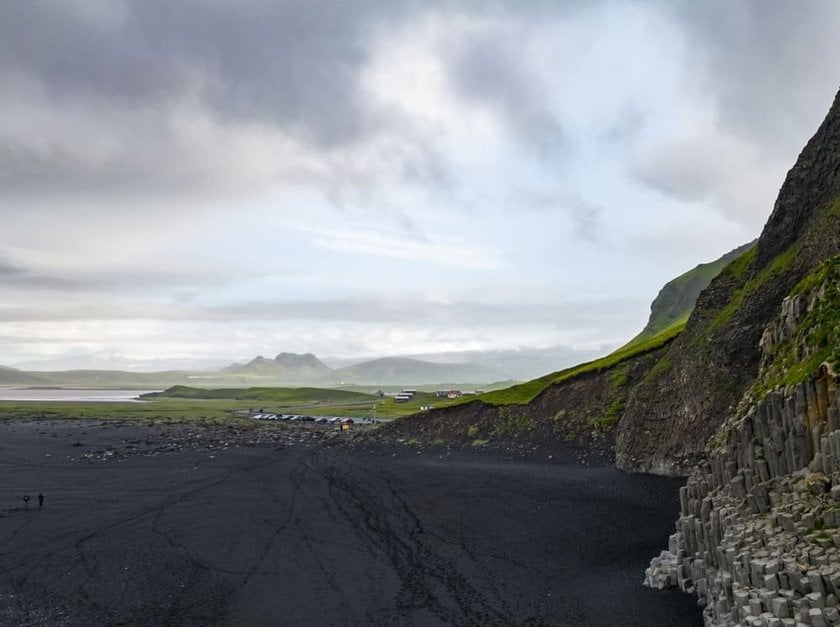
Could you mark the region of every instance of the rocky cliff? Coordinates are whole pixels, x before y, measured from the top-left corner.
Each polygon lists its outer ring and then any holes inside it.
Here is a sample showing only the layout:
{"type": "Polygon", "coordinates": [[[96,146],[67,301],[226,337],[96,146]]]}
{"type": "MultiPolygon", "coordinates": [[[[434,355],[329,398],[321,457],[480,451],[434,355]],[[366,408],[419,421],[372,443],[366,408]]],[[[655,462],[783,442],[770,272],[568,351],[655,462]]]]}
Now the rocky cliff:
{"type": "Polygon", "coordinates": [[[782,301],[794,286],[822,261],[840,252],[840,93],[823,123],[803,150],[781,188],[774,210],[755,247],[730,264],[700,295],[684,331],[663,356],[654,373],[633,390],[619,425],[616,447],[617,465],[626,470],[669,474],[685,474],[703,458],[705,444],[739,402],[746,389],[756,380],[761,356],[759,345],[765,325],[778,313],[782,301]]]}
{"type": "Polygon", "coordinates": [[[556,384],[550,384],[527,403],[491,404],[478,400],[459,405],[405,417],[381,428],[369,436],[374,439],[395,440],[417,445],[429,445],[492,448],[520,457],[574,461],[586,463],[611,463],[614,458],[615,428],[631,389],[640,382],[657,362],[671,338],[649,350],[643,350],[602,368],[589,368],[556,384]]]}
{"type": "Polygon", "coordinates": [[[679,335],[699,293],[731,260],[749,250],[754,242],[735,250],[708,264],[702,264],[671,281],[662,289],[652,305],[649,320],[643,332],[626,345],[607,356],[506,389],[484,394],[467,404],[443,408],[404,418],[381,430],[376,437],[415,443],[436,443],[441,445],[494,447],[520,455],[569,460],[609,462],[615,460],[615,437],[620,420],[632,390],[664,365],[665,347],[679,335]]]}
{"type": "MultiPolygon", "coordinates": [[[[540,438],[566,438],[582,446],[600,446],[594,437],[578,438],[567,435],[617,425],[605,440],[615,439],[616,465],[629,471],[684,475],[705,458],[705,445],[727,418],[734,413],[746,392],[750,391],[769,366],[762,364],[761,346],[776,340],[766,334],[767,325],[780,313],[783,301],[803,278],[810,275],[821,262],[840,253],[840,93],[827,116],[786,177],[771,216],[757,242],[728,264],[699,295],[679,337],[644,353],[644,370],[635,370],[630,383],[622,387],[619,403],[610,387],[590,382],[589,398],[583,403],[573,389],[584,374],[589,381],[590,369],[566,378],[555,373],[504,392],[487,394],[472,406],[451,408],[408,419],[382,433],[439,441],[527,441],[537,448],[540,438]],[[520,426],[515,430],[502,427],[508,420],[520,426]],[[527,395],[527,388],[540,389],[539,394],[527,395]]],[[[777,367],[788,373],[817,367],[797,353],[777,367]]],[[[624,357],[596,370],[593,381],[609,379],[616,365],[625,361],[624,357]]]]}
{"type": "Polygon", "coordinates": [[[840,393],[837,371],[840,364],[840,256],[825,262],[802,280],[782,302],[777,316],[764,327],[760,343],[760,368],[755,381],[709,443],[705,461],[695,468],[680,495],[681,513],[668,550],[652,561],[645,583],[660,588],[673,585],[698,594],[708,626],[753,625],[840,625],[840,393]]]}
{"type": "Polygon", "coordinates": [[[753,241],[729,252],[713,262],[701,264],[665,284],[652,303],[648,322],[640,334],[633,341],[652,336],[677,321],[687,318],[691,313],[701,292],[706,289],[713,279],[730,263],[751,249],[757,243],[753,241]]]}
{"type": "Polygon", "coordinates": [[[479,402],[401,421],[381,433],[407,438],[480,445],[504,442],[526,449],[546,440],[567,441],[582,449],[609,451],[614,423],[616,465],[630,471],[691,475],[681,494],[681,513],[668,549],[652,562],[645,581],[654,588],[674,585],[698,595],[709,627],[740,625],[771,627],[840,625],[840,332],[840,93],[827,116],[786,177],[771,216],[755,246],[727,265],[700,295],[681,333],[652,349],[614,359],[606,367],[583,370],[561,381],[552,376],[498,394],[496,405],[479,402]],[[503,401],[538,384],[549,384],[532,398],[507,404],[503,401]]]}

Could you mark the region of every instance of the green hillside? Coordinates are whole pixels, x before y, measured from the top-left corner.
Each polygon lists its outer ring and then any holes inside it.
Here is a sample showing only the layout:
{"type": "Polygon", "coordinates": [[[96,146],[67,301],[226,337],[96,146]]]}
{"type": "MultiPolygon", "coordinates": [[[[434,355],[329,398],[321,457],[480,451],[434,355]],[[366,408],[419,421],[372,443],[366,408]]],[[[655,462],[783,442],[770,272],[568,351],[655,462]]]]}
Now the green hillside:
{"type": "MultiPolygon", "coordinates": [[[[704,458],[706,444],[752,389],[756,393],[774,384],[791,384],[813,368],[810,351],[777,347],[785,354],[772,356],[777,366],[768,381],[756,383],[765,358],[761,347],[768,327],[782,312],[791,321],[799,318],[801,311],[788,310],[793,289],[826,260],[840,253],[840,94],[825,119],[786,176],[770,216],[755,247],[727,266],[700,296],[684,332],[669,348],[662,360],[670,366],[657,369],[656,376],[647,377],[631,395],[621,419],[621,427],[616,440],[616,460],[620,469],[661,473],[688,473],[693,465],[704,458]]],[[[818,338],[831,343],[830,332],[818,338]]],[[[803,303],[806,312],[811,303],[803,303]]],[[[814,354],[823,359],[827,354],[814,354]]]]}
{"type": "Polygon", "coordinates": [[[644,330],[625,346],[628,347],[651,338],[676,324],[685,323],[693,310],[699,295],[727,265],[755,246],[756,240],[733,250],[712,262],[699,265],[665,284],[652,303],[650,316],[644,330]]]}
{"type": "Polygon", "coordinates": [[[484,403],[491,405],[498,405],[525,404],[531,401],[548,387],[587,373],[600,372],[618,365],[626,360],[660,348],[677,337],[684,329],[686,321],[682,319],[675,322],[655,335],[646,339],[638,339],[606,356],[589,362],[543,376],[537,379],[504,389],[490,392],[481,395],[477,398],[484,403]]]}
{"type": "Polygon", "coordinates": [[[587,373],[598,372],[611,368],[631,358],[660,348],[674,339],[682,332],[700,294],[725,267],[755,246],[755,242],[750,242],[724,255],[713,262],[702,264],[670,281],[662,288],[651,306],[651,314],[643,331],[622,347],[604,357],[543,376],[533,380],[504,389],[490,392],[479,396],[479,400],[490,405],[524,404],[531,401],[548,387],[587,373]]]}
{"type": "Polygon", "coordinates": [[[342,402],[367,402],[373,399],[373,395],[359,392],[322,388],[271,388],[267,387],[206,389],[184,386],[173,386],[162,392],[158,392],[142,395],[143,399],[166,398],[178,398],[216,400],[223,399],[272,403],[342,402]]]}
{"type": "Polygon", "coordinates": [[[49,385],[49,380],[31,373],[23,372],[17,369],[4,366],[0,366],[0,385],[7,385],[12,386],[16,385],[37,386],[49,385]]]}

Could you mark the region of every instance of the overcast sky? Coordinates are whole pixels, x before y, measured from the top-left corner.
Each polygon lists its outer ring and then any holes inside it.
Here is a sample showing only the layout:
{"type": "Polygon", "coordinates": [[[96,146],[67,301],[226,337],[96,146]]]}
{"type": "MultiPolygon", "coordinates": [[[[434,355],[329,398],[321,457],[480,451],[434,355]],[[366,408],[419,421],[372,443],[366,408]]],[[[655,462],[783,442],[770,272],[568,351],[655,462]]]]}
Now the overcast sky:
{"type": "Polygon", "coordinates": [[[0,364],[117,362],[156,359],[241,359],[287,351],[342,357],[530,347],[614,347],[642,329],[652,299],[665,281],[758,236],[784,176],[824,116],[840,83],[840,3],[824,0],[464,2],[121,0],[2,0],[0,15],[0,364]]]}

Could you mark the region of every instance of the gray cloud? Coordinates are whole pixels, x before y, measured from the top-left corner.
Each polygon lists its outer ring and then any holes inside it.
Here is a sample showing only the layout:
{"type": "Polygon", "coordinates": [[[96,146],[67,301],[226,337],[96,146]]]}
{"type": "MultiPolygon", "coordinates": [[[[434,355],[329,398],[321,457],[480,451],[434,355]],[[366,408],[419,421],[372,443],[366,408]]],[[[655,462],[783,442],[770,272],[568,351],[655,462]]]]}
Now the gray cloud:
{"type": "Polygon", "coordinates": [[[568,215],[573,227],[572,232],[576,241],[581,240],[591,243],[599,241],[602,237],[606,228],[602,218],[605,209],[599,205],[586,200],[575,193],[565,191],[561,189],[544,189],[540,190],[520,190],[511,201],[514,206],[542,211],[562,211],[568,215]]]}
{"type": "MultiPolygon", "coordinates": [[[[182,268],[152,267],[151,262],[142,267],[108,269],[106,260],[101,261],[103,268],[98,270],[68,271],[29,268],[0,261],[0,295],[5,302],[5,311],[12,311],[16,301],[35,297],[34,292],[45,292],[49,298],[77,295],[93,298],[102,294],[112,294],[119,298],[130,292],[141,293],[145,290],[168,290],[189,287],[192,294],[201,289],[215,288],[240,281],[251,275],[242,270],[229,269],[223,274],[211,268],[182,268]]],[[[183,290],[174,297],[185,300],[183,290]]]]}
{"type": "MultiPolygon", "coordinates": [[[[45,0],[37,3],[7,2],[0,4],[0,111],[0,180],[2,196],[110,192],[149,195],[233,184],[247,188],[255,154],[231,150],[230,139],[245,130],[258,137],[275,133],[311,148],[322,158],[388,127],[413,147],[390,151],[406,180],[432,188],[454,184],[447,157],[390,110],[374,106],[359,81],[376,31],[446,7],[449,16],[491,16],[484,27],[471,30],[460,40],[442,42],[442,57],[453,86],[462,97],[494,107],[526,145],[545,157],[570,147],[549,95],[557,90],[523,55],[534,24],[601,9],[602,3],[536,2],[527,4],[462,2],[436,6],[408,1],[402,3],[244,0],[235,6],[219,1],[112,0],[45,0]]],[[[688,42],[691,84],[714,100],[718,130],[736,140],[767,147],[774,172],[790,163],[809,132],[815,128],[836,87],[840,42],[831,30],[840,18],[840,5],[814,0],[795,4],[783,1],[698,3],[685,0],[646,5],[671,17],[688,42]]],[[[285,170],[262,173],[268,177],[296,176],[316,186],[341,206],[349,189],[372,184],[348,159],[338,159],[315,174],[290,153],[285,170]]],[[[654,154],[641,180],[682,197],[710,195],[733,184],[714,175],[671,179],[674,149],[664,147],[661,167],[654,154]]],[[[638,111],[604,134],[619,139],[638,127],[638,111]]]]}
{"type": "Polygon", "coordinates": [[[664,3],[666,13],[670,13],[688,38],[695,79],[704,91],[714,95],[720,123],[726,128],[752,141],[798,151],[803,143],[802,133],[815,129],[838,87],[838,59],[840,55],[840,41],[836,36],[836,26],[840,20],[840,4],[818,0],[805,0],[793,3],[782,0],[769,0],[733,3],[727,0],[716,0],[700,3],[689,0],[664,3]]]}
{"type": "MultiPolygon", "coordinates": [[[[403,139],[388,150],[406,180],[428,188],[453,185],[448,158],[399,114],[373,102],[361,82],[376,31],[436,10],[420,3],[336,2],[325,0],[244,0],[235,6],[219,1],[184,0],[176,3],[160,0],[69,1],[47,0],[37,3],[12,2],[0,4],[0,79],[6,88],[0,98],[0,180],[3,197],[130,192],[144,196],[219,187],[228,182],[248,186],[248,167],[236,161],[260,158],[246,151],[240,156],[229,142],[243,133],[266,139],[274,134],[307,147],[322,160],[320,172],[307,171],[300,154],[274,154],[284,171],[264,173],[269,177],[294,176],[313,184],[341,205],[347,190],[371,184],[351,160],[340,158],[340,151],[385,130],[403,139]]],[[[551,111],[545,84],[521,57],[529,11],[541,15],[559,11],[549,3],[513,8],[503,3],[498,10],[520,26],[479,32],[461,41],[447,43],[444,60],[456,88],[467,98],[493,105],[527,146],[546,156],[564,144],[561,125],[551,111]]],[[[464,2],[448,5],[453,14],[482,15],[482,4],[464,2]]]]}
{"type": "Polygon", "coordinates": [[[662,2],[658,4],[686,38],[688,96],[712,108],[701,112],[691,128],[685,128],[639,155],[629,168],[639,180],[678,199],[692,201],[709,200],[730,217],[759,226],[771,210],[774,195],[803,145],[816,129],[838,88],[840,43],[834,32],[840,17],[840,5],[813,0],[795,3],[779,0],[734,3],[722,0],[701,3],[684,0],[677,2],[662,2]]]}
{"type": "Polygon", "coordinates": [[[601,218],[603,211],[602,207],[579,198],[575,198],[568,205],[571,211],[575,227],[574,232],[576,239],[582,239],[591,243],[600,240],[604,231],[604,225],[601,218]]]}
{"type": "Polygon", "coordinates": [[[79,2],[3,3],[0,15],[0,68],[35,79],[58,104],[74,100],[103,99],[127,107],[164,106],[175,100],[199,96],[205,105],[234,122],[256,120],[301,133],[311,140],[328,145],[350,139],[364,128],[366,113],[358,95],[358,70],[366,58],[362,27],[358,15],[367,11],[366,5],[288,0],[281,2],[245,1],[233,7],[227,3],[190,0],[173,3],[160,0],[131,0],[121,3],[91,3],[81,11],[79,2]]]}
{"type": "Polygon", "coordinates": [[[516,133],[529,148],[536,149],[542,157],[556,156],[564,145],[564,135],[560,122],[551,110],[551,102],[546,85],[523,58],[523,47],[528,40],[529,34],[527,28],[514,26],[503,29],[490,29],[469,35],[460,41],[449,43],[448,57],[450,74],[457,89],[466,97],[495,106],[516,133]]]}
{"type": "MultiPolygon", "coordinates": [[[[39,3],[9,2],[0,4],[0,76],[5,93],[0,95],[0,181],[4,196],[134,191],[146,195],[221,185],[228,179],[248,179],[248,164],[236,164],[236,146],[229,141],[243,132],[270,137],[272,133],[321,152],[356,141],[391,119],[370,108],[359,82],[372,24],[411,8],[384,8],[373,2],[351,3],[247,0],[234,6],[221,2],[144,0],[69,2],[47,0],[39,3]]],[[[416,162],[408,167],[412,173],[432,172],[431,166],[416,162]]]]}
{"type": "Polygon", "coordinates": [[[5,73],[35,81],[45,90],[45,95],[59,107],[77,98],[85,99],[93,96],[117,101],[124,105],[157,104],[180,91],[188,81],[187,68],[155,49],[133,17],[131,4],[123,2],[65,2],[61,0],[47,0],[37,3],[7,2],[0,5],[0,67],[5,73]]]}
{"type": "Polygon", "coordinates": [[[7,262],[0,258],[0,281],[4,281],[11,277],[18,275],[22,272],[22,269],[14,265],[7,262]]]}
{"type": "Polygon", "coordinates": [[[607,125],[602,134],[603,139],[619,146],[638,137],[641,132],[650,122],[650,116],[638,102],[630,102],[622,109],[618,113],[613,121],[607,125]]]}
{"type": "Polygon", "coordinates": [[[134,328],[139,348],[147,344],[148,325],[178,329],[174,343],[189,329],[197,346],[204,346],[208,329],[227,322],[256,339],[313,322],[309,340],[371,348],[404,341],[399,325],[414,326],[415,341],[428,328],[431,342],[446,335],[454,346],[471,334],[493,344],[513,341],[497,329],[561,329],[601,336],[648,302],[571,302],[543,286],[583,271],[562,254],[568,241],[610,245],[588,250],[591,286],[607,286],[616,265],[673,265],[679,273],[737,232],[733,246],[747,240],[771,207],[772,195],[836,90],[840,42],[832,30],[840,17],[840,4],[747,1],[602,3],[590,2],[404,2],[301,0],[178,0],[41,0],[0,2],[0,212],[5,224],[0,261],[0,320],[8,337],[49,328],[43,342],[48,352],[65,328],[86,327],[66,334],[105,344],[134,328]],[[614,176],[632,150],[631,177],[673,199],[674,215],[638,230],[662,229],[646,240],[620,232],[627,220],[612,218],[636,207],[617,198],[627,181],[614,176]],[[504,252],[509,274],[537,286],[518,298],[470,255],[462,268],[425,265],[451,233],[468,250],[504,252]],[[625,67],[621,54],[646,58],[660,53],[673,60],[673,76],[658,77],[641,62],[623,87],[611,70],[625,67]],[[544,232],[521,234],[510,222],[525,208],[557,212],[544,232]],[[628,15],[669,31],[647,48],[621,20],[628,15]],[[297,219],[335,228],[331,249],[297,226],[297,219]],[[428,252],[376,260],[361,254],[386,245],[428,252]],[[575,146],[591,167],[560,171],[561,160],[575,146]],[[691,202],[708,203],[727,217],[712,216],[706,229],[691,202]],[[423,300],[429,285],[463,302],[423,300]],[[411,97],[389,99],[390,80],[409,89],[411,97]],[[394,298],[335,298],[357,290],[394,298]],[[469,302],[471,292],[513,302],[469,302]],[[625,35],[611,51],[602,34],[625,35]],[[548,256],[532,264],[530,245],[548,256]],[[324,198],[352,216],[324,209],[324,198]]]}
{"type": "Polygon", "coordinates": [[[38,289],[75,291],[83,287],[86,283],[87,279],[57,276],[52,276],[34,271],[19,265],[0,260],[0,290],[4,289],[15,288],[28,290],[33,289],[38,289]]]}
{"type": "Polygon", "coordinates": [[[460,301],[443,303],[421,299],[385,299],[355,297],[335,300],[245,303],[233,306],[206,309],[206,315],[217,319],[290,320],[321,320],[372,323],[392,323],[488,325],[532,324],[561,323],[573,326],[591,324],[594,318],[614,316],[618,319],[622,315],[609,313],[623,311],[630,303],[613,298],[608,304],[599,299],[550,302],[518,302],[488,303],[460,301]]]}
{"type": "Polygon", "coordinates": [[[132,3],[132,12],[140,31],[147,35],[150,46],[162,51],[164,55],[182,59],[190,67],[199,68],[207,78],[204,88],[207,101],[214,110],[234,121],[261,121],[300,133],[308,140],[326,147],[354,139],[371,122],[358,89],[358,74],[367,57],[363,25],[358,17],[369,12],[369,3],[338,3],[326,1],[251,2],[247,11],[239,3],[235,9],[225,2],[144,2],[132,3]]]}
{"type": "Polygon", "coordinates": [[[593,320],[619,318],[630,303],[615,299],[607,303],[597,299],[589,301],[568,301],[557,303],[518,302],[512,303],[437,302],[420,299],[403,299],[393,300],[353,297],[331,300],[261,301],[225,306],[203,306],[188,302],[170,303],[99,300],[95,302],[55,304],[45,307],[26,305],[0,308],[0,322],[56,322],[76,320],[131,320],[140,318],[167,321],[190,321],[225,322],[246,320],[279,322],[297,320],[379,324],[383,323],[448,325],[510,325],[512,320],[519,325],[561,323],[574,326],[593,324],[593,320]]]}

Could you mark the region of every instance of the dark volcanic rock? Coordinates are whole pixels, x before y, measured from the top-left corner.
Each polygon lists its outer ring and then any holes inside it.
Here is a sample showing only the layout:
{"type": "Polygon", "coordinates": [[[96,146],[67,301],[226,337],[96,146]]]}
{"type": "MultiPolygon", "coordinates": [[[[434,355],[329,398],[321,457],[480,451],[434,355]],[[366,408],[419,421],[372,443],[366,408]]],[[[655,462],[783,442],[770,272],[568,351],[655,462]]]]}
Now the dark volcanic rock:
{"type": "Polygon", "coordinates": [[[682,474],[703,457],[704,445],[734,407],[758,372],[759,342],[764,326],[773,318],[790,289],[818,263],[840,252],[840,93],[827,116],[787,176],[771,216],[755,248],[728,266],[700,296],[684,332],[671,346],[655,376],[648,378],[632,392],[617,435],[617,463],[622,469],[667,474],[682,474]]]}
{"type": "Polygon", "coordinates": [[[488,449],[518,458],[564,461],[597,465],[614,462],[615,424],[629,392],[658,360],[665,348],[661,348],[634,357],[606,370],[585,373],[549,387],[528,404],[495,406],[477,401],[405,417],[379,429],[368,437],[379,441],[400,442],[414,446],[467,447],[479,450],[488,449]]]}
{"type": "MultiPolygon", "coordinates": [[[[772,214],[765,226],[758,245],[758,264],[764,266],[804,234],[822,207],[836,199],[840,193],[840,94],[839,92],[827,116],[818,130],[802,151],[794,167],[790,170],[782,187],[772,214]]],[[[835,231],[832,238],[836,244],[840,233],[835,231]]],[[[819,261],[829,255],[821,254],[819,261]]]]}

